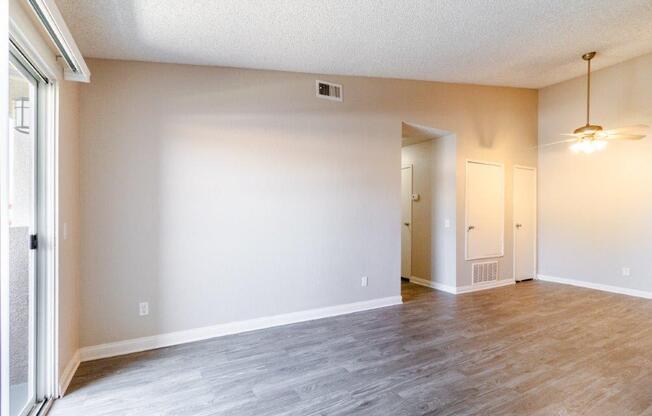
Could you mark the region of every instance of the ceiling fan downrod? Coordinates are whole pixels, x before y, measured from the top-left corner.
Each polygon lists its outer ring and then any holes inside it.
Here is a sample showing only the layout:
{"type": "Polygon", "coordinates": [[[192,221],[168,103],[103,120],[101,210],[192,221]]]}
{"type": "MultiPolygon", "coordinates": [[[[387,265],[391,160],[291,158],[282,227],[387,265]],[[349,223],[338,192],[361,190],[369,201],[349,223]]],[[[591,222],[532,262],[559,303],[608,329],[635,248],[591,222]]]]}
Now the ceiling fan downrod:
{"type": "Polygon", "coordinates": [[[588,126],[592,123],[589,123],[589,113],[591,109],[591,61],[595,56],[595,52],[589,52],[582,55],[582,59],[586,61],[586,117],[586,125],[588,126]]]}
{"type": "Polygon", "coordinates": [[[579,128],[574,131],[574,134],[592,135],[596,132],[602,130],[602,127],[597,125],[590,125],[590,103],[591,81],[591,61],[595,56],[597,52],[589,52],[582,55],[582,59],[587,60],[587,90],[586,113],[586,124],[579,128]]]}

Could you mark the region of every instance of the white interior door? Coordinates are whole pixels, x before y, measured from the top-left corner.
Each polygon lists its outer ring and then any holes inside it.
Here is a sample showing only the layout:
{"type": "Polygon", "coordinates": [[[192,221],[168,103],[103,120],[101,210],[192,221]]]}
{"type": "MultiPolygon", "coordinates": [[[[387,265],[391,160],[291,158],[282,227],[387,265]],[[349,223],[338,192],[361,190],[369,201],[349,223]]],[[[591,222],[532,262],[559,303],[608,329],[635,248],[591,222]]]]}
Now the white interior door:
{"type": "Polygon", "coordinates": [[[500,164],[485,162],[467,161],[466,176],[466,260],[500,257],[504,255],[504,167],[500,164]]]}
{"type": "Polygon", "coordinates": [[[514,174],[513,184],[514,222],[514,279],[518,281],[534,278],[536,273],[536,228],[537,186],[536,169],[527,167],[514,167],[514,174]]]}
{"type": "Polygon", "coordinates": [[[401,276],[407,278],[411,278],[411,269],[412,223],[412,187],[413,183],[412,178],[412,166],[404,166],[401,170],[401,276]]]}

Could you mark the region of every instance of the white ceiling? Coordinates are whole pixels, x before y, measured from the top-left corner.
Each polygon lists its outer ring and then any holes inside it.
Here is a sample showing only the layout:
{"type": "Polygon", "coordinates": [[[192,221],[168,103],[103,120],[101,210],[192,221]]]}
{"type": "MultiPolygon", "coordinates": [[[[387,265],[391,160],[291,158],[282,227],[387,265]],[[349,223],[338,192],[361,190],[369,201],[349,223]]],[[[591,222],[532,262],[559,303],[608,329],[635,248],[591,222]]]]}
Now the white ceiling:
{"type": "Polygon", "coordinates": [[[596,70],[652,51],[652,0],[292,0],[56,0],[84,56],[92,57],[294,71],[330,74],[357,75],[538,88],[581,75],[586,68],[579,56],[585,51],[596,50],[600,53],[594,62],[596,70]]]}

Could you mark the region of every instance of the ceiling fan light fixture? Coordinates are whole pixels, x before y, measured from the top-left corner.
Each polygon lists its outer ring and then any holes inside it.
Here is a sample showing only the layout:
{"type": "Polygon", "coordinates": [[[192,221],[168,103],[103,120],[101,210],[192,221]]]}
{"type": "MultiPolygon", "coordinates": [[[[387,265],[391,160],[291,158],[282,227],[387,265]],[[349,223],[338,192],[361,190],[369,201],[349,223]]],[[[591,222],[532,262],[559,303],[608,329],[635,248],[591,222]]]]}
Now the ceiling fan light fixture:
{"type": "Polygon", "coordinates": [[[570,148],[574,153],[583,153],[588,154],[603,150],[607,147],[607,140],[593,139],[585,139],[576,142],[571,145],[570,148]]]}
{"type": "Polygon", "coordinates": [[[606,147],[608,142],[605,140],[594,140],[594,146],[595,146],[597,150],[604,150],[606,147]]]}

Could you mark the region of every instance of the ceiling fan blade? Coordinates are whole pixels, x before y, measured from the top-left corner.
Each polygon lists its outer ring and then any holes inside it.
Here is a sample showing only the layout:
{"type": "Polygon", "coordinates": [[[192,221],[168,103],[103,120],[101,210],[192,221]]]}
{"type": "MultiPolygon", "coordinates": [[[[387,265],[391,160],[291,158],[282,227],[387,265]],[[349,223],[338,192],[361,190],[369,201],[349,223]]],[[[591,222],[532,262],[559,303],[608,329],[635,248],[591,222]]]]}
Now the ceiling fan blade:
{"type": "Polygon", "coordinates": [[[617,134],[628,134],[645,133],[650,127],[646,125],[641,124],[639,125],[635,125],[623,127],[616,128],[603,131],[602,134],[611,136],[617,134]]]}
{"type": "Polygon", "coordinates": [[[562,133],[564,134],[560,134],[560,136],[565,137],[573,137],[578,138],[583,136],[581,134],[571,133],[562,133]]]}
{"type": "Polygon", "coordinates": [[[567,139],[559,141],[557,141],[536,146],[536,148],[541,148],[556,145],[560,144],[569,143],[577,141],[577,139],[575,138],[570,138],[572,139],[567,139]]]}
{"type": "Polygon", "coordinates": [[[647,136],[643,135],[629,134],[611,134],[601,138],[604,140],[638,140],[642,139],[647,136]]]}

